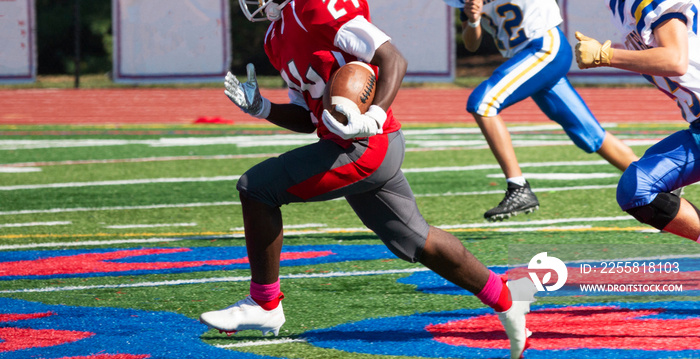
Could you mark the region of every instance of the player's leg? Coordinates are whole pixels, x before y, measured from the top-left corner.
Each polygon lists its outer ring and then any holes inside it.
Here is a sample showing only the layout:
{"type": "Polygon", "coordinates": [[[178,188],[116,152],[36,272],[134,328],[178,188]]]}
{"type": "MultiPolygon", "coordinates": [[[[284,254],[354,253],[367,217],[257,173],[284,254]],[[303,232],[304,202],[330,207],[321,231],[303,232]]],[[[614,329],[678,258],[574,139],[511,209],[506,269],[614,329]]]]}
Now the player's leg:
{"type": "Polygon", "coordinates": [[[279,206],[264,203],[252,197],[245,191],[241,191],[240,195],[245,233],[246,248],[251,270],[250,295],[230,306],[224,309],[206,312],[200,315],[200,322],[220,331],[232,333],[243,330],[260,330],[265,336],[269,331],[278,334],[280,327],[286,322],[281,301],[284,297],[280,290],[279,271],[280,256],[283,243],[282,218],[279,206]]]}
{"type": "Polygon", "coordinates": [[[603,129],[581,97],[571,85],[566,77],[562,77],[556,84],[549,88],[540,91],[532,96],[533,100],[548,117],[562,126],[564,130],[576,146],[588,153],[596,152],[617,168],[623,171],[634,161],[639,159],[630,148],[613,135],[603,129]]]}
{"type": "Polygon", "coordinates": [[[200,317],[200,321],[210,327],[223,332],[233,333],[244,330],[260,330],[264,336],[269,332],[278,335],[280,328],[285,323],[285,318],[281,301],[284,297],[280,290],[279,271],[280,256],[283,242],[282,218],[279,206],[270,205],[259,201],[241,192],[240,197],[242,208],[245,231],[246,248],[251,269],[250,295],[230,306],[221,310],[217,310],[203,313],[200,317]]]}
{"type": "Polygon", "coordinates": [[[485,117],[473,112],[474,118],[486,140],[488,145],[507,179],[522,177],[522,172],[518,162],[512,142],[510,134],[503,120],[500,115],[485,117]]]}
{"type": "Polygon", "coordinates": [[[550,86],[566,73],[571,60],[571,54],[564,54],[568,59],[559,60],[562,38],[558,29],[553,29],[543,37],[534,41],[495,70],[493,74],[473,91],[468,99],[467,110],[473,115],[506,177],[508,188],[504,198],[499,205],[486,212],[483,216],[489,220],[500,220],[522,213],[529,213],[540,207],[537,198],[531,190],[520,169],[509,133],[499,114],[500,111],[531,96],[541,90],[550,86]]]}
{"type": "MultiPolygon", "coordinates": [[[[383,185],[372,190],[347,196],[348,202],[366,226],[375,232],[391,251],[400,258],[412,262],[420,262],[444,278],[476,295],[482,302],[497,311],[511,341],[512,351],[519,357],[526,346],[527,330],[525,326],[525,315],[529,310],[530,301],[513,302],[514,292],[513,286],[505,284],[502,278],[493,273],[482,263],[454,236],[447,232],[428,225],[418,210],[413,193],[404,175],[399,170],[401,161],[396,159],[403,155],[394,151],[403,151],[403,138],[395,138],[383,166],[378,171],[393,175],[383,185]]],[[[531,291],[534,286],[530,281],[530,287],[524,286],[518,290],[531,291]]],[[[518,293],[515,298],[525,298],[527,294],[518,293]]]]}
{"type": "Polygon", "coordinates": [[[388,182],[384,187],[365,193],[346,197],[349,203],[367,227],[373,230],[394,254],[400,258],[412,262],[420,262],[437,274],[473,294],[496,312],[510,340],[512,358],[518,358],[527,347],[527,339],[531,333],[526,327],[525,315],[529,312],[535,290],[533,284],[527,279],[506,283],[504,279],[492,272],[481,262],[452,234],[428,225],[419,212],[409,186],[403,174],[398,174],[395,179],[388,182]],[[511,298],[519,298],[516,302],[511,298]]]}
{"type": "Polygon", "coordinates": [[[212,328],[232,332],[249,329],[261,330],[265,335],[268,331],[277,334],[285,320],[281,302],[283,295],[280,288],[279,273],[281,251],[283,243],[283,230],[280,206],[288,203],[306,201],[318,201],[341,197],[353,191],[363,190],[372,183],[360,181],[381,162],[386,145],[386,136],[378,135],[345,149],[331,141],[322,141],[287,152],[279,157],[266,160],[247,171],[240,179],[237,186],[241,200],[246,244],[251,271],[250,295],[244,299],[227,308],[202,314],[199,320],[212,328]],[[325,180],[317,180],[320,175],[325,180]]]}
{"type": "Polygon", "coordinates": [[[268,285],[278,282],[279,265],[283,240],[283,225],[280,207],[267,204],[252,198],[242,191],[239,197],[241,202],[247,252],[251,269],[251,279],[253,283],[268,285]]]}
{"type": "Polygon", "coordinates": [[[472,113],[494,156],[502,170],[506,179],[507,188],[505,196],[499,204],[484,213],[484,218],[491,221],[502,220],[521,213],[529,213],[539,208],[539,202],[535,194],[531,191],[530,186],[523,175],[516,156],[509,131],[500,115],[485,117],[476,113],[472,113]]]}
{"type": "Polygon", "coordinates": [[[684,198],[680,198],[680,205],[678,213],[668,225],[664,227],[663,231],[669,232],[677,235],[683,237],[696,241],[700,241],[700,212],[697,207],[684,198]]]}
{"type": "Polygon", "coordinates": [[[607,131],[601,147],[596,152],[608,162],[620,170],[623,171],[634,161],[638,160],[638,156],[626,145],[620,140],[609,132],[607,131]]]}
{"type": "MultiPolygon", "coordinates": [[[[486,285],[490,276],[491,271],[484,265],[470,252],[466,248],[456,237],[447,232],[432,226],[431,225],[424,248],[420,256],[419,261],[442,277],[458,285],[474,294],[478,294],[486,285]]],[[[501,306],[509,307],[510,303],[501,303],[501,306]]],[[[509,308],[500,308],[496,311],[503,311],[509,308]]]]}
{"type": "Polygon", "coordinates": [[[646,152],[639,160],[631,164],[623,174],[618,185],[617,194],[617,200],[622,209],[628,212],[641,222],[662,230],[696,241],[700,236],[700,214],[695,206],[685,199],[680,198],[671,192],[676,189],[700,181],[700,163],[696,162],[700,157],[700,150],[690,130],[684,130],[675,133],[651,147],[646,152]]]}
{"type": "Polygon", "coordinates": [[[462,287],[477,294],[483,287],[489,276],[489,270],[470,253],[457,238],[446,232],[430,226],[419,212],[412,189],[400,169],[404,154],[404,136],[398,131],[391,139],[385,159],[373,176],[380,185],[369,190],[347,195],[346,199],[363,223],[377,235],[397,257],[410,262],[420,262],[462,287]]]}

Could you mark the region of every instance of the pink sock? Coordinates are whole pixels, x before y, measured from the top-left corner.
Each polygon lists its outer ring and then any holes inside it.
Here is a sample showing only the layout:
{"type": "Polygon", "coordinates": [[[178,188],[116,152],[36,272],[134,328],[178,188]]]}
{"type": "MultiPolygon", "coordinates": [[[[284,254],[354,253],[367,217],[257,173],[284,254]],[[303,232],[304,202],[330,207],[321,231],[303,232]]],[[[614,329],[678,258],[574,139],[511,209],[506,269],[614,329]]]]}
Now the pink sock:
{"type": "Polygon", "coordinates": [[[502,312],[507,310],[511,307],[512,303],[509,290],[505,284],[505,280],[497,275],[491,270],[486,284],[482,290],[476,295],[482,302],[493,309],[498,312],[502,312]]]}
{"type": "Polygon", "coordinates": [[[269,284],[260,284],[250,281],[250,294],[253,299],[262,307],[267,310],[271,310],[277,307],[283,296],[280,290],[280,280],[278,279],[275,283],[269,284]]]}

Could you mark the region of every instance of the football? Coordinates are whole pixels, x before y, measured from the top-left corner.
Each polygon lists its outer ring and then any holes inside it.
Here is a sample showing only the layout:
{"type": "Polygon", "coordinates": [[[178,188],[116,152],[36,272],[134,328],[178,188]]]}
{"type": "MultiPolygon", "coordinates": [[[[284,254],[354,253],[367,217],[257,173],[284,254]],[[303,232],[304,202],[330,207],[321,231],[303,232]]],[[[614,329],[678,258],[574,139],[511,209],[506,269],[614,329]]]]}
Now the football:
{"type": "Polygon", "coordinates": [[[347,125],[347,118],[342,114],[335,110],[335,105],[342,104],[344,108],[365,113],[373,102],[376,85],[376,77],[374,72],[368,64],[358,61],[353,61],[343,66],[333,73],[329,81],[326,86],[323,98],[323,105],[324,109],[328,110],[335,119],[342,124],[347,125]]]}

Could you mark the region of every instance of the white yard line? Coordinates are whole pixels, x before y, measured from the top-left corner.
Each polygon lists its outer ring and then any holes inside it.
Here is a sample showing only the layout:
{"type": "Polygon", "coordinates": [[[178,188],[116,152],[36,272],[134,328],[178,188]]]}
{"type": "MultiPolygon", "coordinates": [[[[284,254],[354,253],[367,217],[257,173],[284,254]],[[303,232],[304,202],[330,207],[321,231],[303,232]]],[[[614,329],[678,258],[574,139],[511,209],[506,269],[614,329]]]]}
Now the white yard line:
{"type": "MultiPolygon", "coordinates": [[[[288,225],[284,225],[285,234],[286,233],[290,233],[286,231],[290,229],[308,228],[312,228],[327,227],[327,225],[326,224],[316,223],[307,223],[309,224],[288,225]]],[[[245,227],[234,227],[236,228],[231,228],[232,231],[243,231],[245,227]]]]}
{"type": "Polygon", "coordinates": [[[276,345],[280,344],[297,343],[304,343],[308,342],[304,339],[300,339],[284,338],[283,339],[251,341],[239,342],[231,344],[219,345],[213,345],[216,347],[225,349],[230,348],[235,348],[257,346],[276,345]]]}
{"type": "MultiPolygon", "coordinates": [[[[522,173],[522,176],[530,180],[534,179],[551,180],[586,180],[590,179],[613,178],[619,178],[621,174],[618,172],[616,173],[522,173]]],[[[498,174],[489,174],[485,177],[490,178],[505,178],[505,174],[502,173],[498,174]]]]}
{"type": "MultiPolygon", "coordinates": [[[[477,127],[453,127],[449,128],[423,129],[403,129],[402,132],[407,136],[441,135],[470,134],[481,135],[481,130],[477,127]]],[[[521,126],[511,126],[508,128],[510,132],[522,132],[545,131],[560,131],[562,126],[551,124],[545,124],[543,125],[521,126]]],[[[611,127],[617,127],[617,124],[611,124],[611,127]]]]}
{"type": "Polygon", "coordinates": [[[16,223],[0,223],[0,228],[26,227],[41,226],[50,226],[69,225],[73,223],[69,221],[54,221],[52,222],[38,222],[16,223]]]}
{"type": "Polygon", "coordinates": [[[537,227],[529,227],[507,228],[498,228],[494,229],[494,232],[505,232],[514,233],[512,232],[518,233],[522,232],[559,231],[566,231],[587,229],[591,229],[593,227],[590,225],[575,225],[573,226],[559,226],[537,227]]]}
{"type": "MultiPolygon", "coordinates": [[[[120,240],[90,241],[53,242],[9,245],[0,245],[0,250],[15,250],[22,249],[24,250],[31,249],[61,247],[77,247],[100,246],[105,246],[121,244],[135,244],[152,243],[173,242],[191,239],[193,238],[150,238],[146,239],[130,239],[120,240]]],[[[222,238],[221,236],[217,236],[217,238],[222,238]]]]}
{"type": "Polygon", "coordinates": [[[87,182],[76,182],[58,183],[42,184],[26,185],[4,186],[0,186],[0,191],[24,190],[29,189],[62,188],[79,187],[102,186],[128,185],[143,184],[166,183],[197,182],[235,181],[239,179],[241,175],[236,175],[232,176],[199,177],[167,178],[136,179],[128,180],[99,181],[87,182]]]}
{"type": "Polygon", "coordinates": [[[275,154],[252,154],[230,155],[193,156],[174,156],[152,157],[137,158],[117,159],[89,160],[45,161],[47,162],[31,162],[4,164],[0,164],[0,173],[5,169],[10,169],[20,167],[40,167],[49,166],[72,165],[95,164],[131,163],[154,162],[178,161],[195,160],[216,160],[231,159],[254,158],[261,158],[278,156],[279,152],[275,154]]]}
{"type": "MultiPolygon", "coordinates": [[[[115,289],[145,287],[152,287],[178,285],[232,282],[250,281],[250,276],[243,277],[219,277],[184,280],[176,280],[152,282],[147,282],[123,284],[109,284],[103,285],[81,286],[48,287],[38,288],[32,288],[13,290],[0,290],[0,294],[47,292],[52,292],[99,289],[115,289]]],[[[428,271],[428,268],[421,267],[417,268],[390,270],[368,271],[342,272],[335,272],[312,274],[303,274],[279,275],[280,279],[297,279],[320,278],[330,278],[359,276],[376,275],[399,274],[428,271]]]]}
{"type": "Polygon", "coordinates": [[[220,145],[235,145],[239,147],[253,147],[287,145],[298,146],[318,141],[318,137],[314,134],[280,134],[278,135],[254,135],[232,136],[200,137],[164,137],[156,139],[137,140],[123,139],[59,139],[37,140],[28,139],[16,140],[0,139],[0,150],[48,149],[55,148],[98,147],[138,145],[153,147],[186,147],[220,145]]]}
{"type": "MultiPolygon", "coordinates": [[[[281,153],[262,153],[258,154],[221,155],[199,156],[171,156],[116,159],[50,161],[34,162],[25,162],[0,164],[0,173],[13,173],[36,172],[42,171],[40,167],[53,166],[68,166],[73,165],[96,164],[133,163],[179,161],[198,160],[218,160],[252,158],[263,158],[279,156],[281,153]]],[[[417,141],[415,142],[425,147],[413,147],[405,148],[407,152],[443,151],[446,150],[464,150],[466,145],[471,148],[488,148],[484,140],[475,145],[474,141],[470,141],[462,146],[457,142],[450,142],[448,147],[444,141],[417,141]],[[429,144],[435,142],[434,146],[429,144]]],[[[629,145],[650,145],[659,141],[658,139],[648,140],[643,139],[639,140],[625,140],[624,142],[629,145]]],[[[564,144],[570,144],[566,141],[561,141],[562,143],[545,142],[548,146],[564,144]]],[[[600,162],[600,164],[607,164],[607,161],[599,161],[589,161],[593,164],[600,162]]],[[[487,165],[486,169],[499,168],[497,165],[487,165]]],[[[529,166],[524,163],[524,167],[529,166]]]]}
{"type": "MultiPolygon", "coordinates": [[[[91,208],[87,207],[65,208],[57,208],[38,210],[0,211],[0,216],[5,215],[39,214],[44,213],[57,213],[76,212],[99,211],[156,209],[171,208],[203,207],[214,206],[219,206],[240,205],[240,202],[231,202],[228,201],[224,202],[185,203],[177,204],[148,205],[140,206],[127,206],[99,207],[91,208]]],[[[561,191],[584,190],[607,189],[616,188],[618,185],[590,185],[588,186],[552,187],[538,188],[534,188],[532,192],[556,192],[561,191]]],[[[503,189],[498,190],[465,192],[453,192],[426,194],[415,194],[415,197],[434,197],[457,196],[466,196],[490,194],[503,194],[503,189]]]]}
{"type": "MultiPolygon", "coordinates": [[[[479,165],[461,166],[439,167],[411,168],[401,169],[405,173],[413,173],[436,172],[459,171],[486,170],[484,169],[500,169],[499,164],[481,164],[479,165]]],[[[519,164],[521,168],[540,167],[550,167],[573,166],[582,166],[605,165],[610,164],[604,160],[595,160],[593,161],[566,161],[544,162],[527,162],[519,164]]]]}
{"type": "Polygon", "coordinates": [[[10,166],[6,166],[0,165],[0,173],[21,173],[42,172],[41,168],[33,167],[28,167],[10,166]]]}
{"type": "MultiPolygon", "coordinates": [[[[99,181],[55,183],[24,185],[4,186],[0,186],[0,191],[24,190],[29,189],[64,188],[99,186],[129,185],[142,184],[165,183],[196,182],[236,181],[240,178],[240,174],[230,176],[200,177],[166,178],[135,179],[127,180],[99,181]]],[[[403,173],[424,173],[479,170],[494,169],[499,169],[498,165],[494,164],[484,164],[482,165],[443,167],[411,168],[403,169],[403,173]]],[[[603,160],[598,160],[594,161],[551,162],[521,163],[521,168],[535,167],[581,166],[586,166],[608,164],[603,160]]]]}
{"type": "Polygon", "coordinates": [[[26,210],[8,211],[0,212],[0,215],[18,215],[29,214],[52,213],[80,212],[95,211],[133,210],[165,209],[170,208],[208,207],[209,206],[219,206],[240,205],[240,202],[225,201],[223,202],[213,202],[193,203],[171,204],[148,205],[138,206],[125,206],[103,207],[94,207],[58,208],[39,210],[26,210]]]}
{"type": "Polygon", "coordinates": [[[528,226],[533,227],[539,225],[548,225],[566,223],[577,223],[582,222],[584,223],[610,221],[618,221],[635,220],[632,216],[624,215],[626,216],[604,217],[590,217],[568,218],[541,220],[522,221],[494,222],[485,223],[463,224],[439,226],[440,228],[445,229],[483,228],[504,227],[519,226],[528,226]]]}
{"type": "MultiPolygon", "coordinates": [[[[491,228],[495,231],[565,231],[593,227],[576,225],[551,227],[552,224],[573,223],[585,223],[611,221],[620,221],[635,220],[630,216],[618,216],[616,217],[590,217],[529,221],[490,222],[452,225],[441,225],[436,227],[447,230],[491,228]],[[502,228],[504,227],[517,227],[515,228],[502,228]]],[[[101,246],[120,244],[135,244],[169,242],[188,240],[219,238],[243,238],[243,228],[234,228],[232,233],[227,235],[204,236],[200,237],[158,238],[153,238],[98,241],[94,240],[86,241],[31,243],[8,245],[0,245],[0,250],[24,250],[41,248],[64,247],[78,247],[101,246]]],[[[368,233],[372,231],[364,227],[346,228],[327,228],[308,230],[288,230],[292,228],[327,227],[323,224],[303,224],[299,225],[285,225],[285,235],[333,234],[344,233],[368,233]]]]}
{"type": "MultiPolygon", "coordinates": [[[[558,187],[532,188],[532,192],[557,192],[561,191],[584,190],[588,190],[617,188],[616,183],[611,185],[596,185],[580,186],[558,187]]],[[[467,192],[453,192],[430,194],[415,194],[415,197],[432,197],[455,196],[469,196],[474,195],[497,194],[504,194],[503,188],[498,190],[483,191],[467,192]]]]}
{"type": "MultiPolygon", "coordinates": [[[[239,147],[253,147],[283,145],[292,145],[297,146],[318,141],[316,134],[275,134],[271,135],[244,135],[216,136],[164,137],[153,139],[136,140],[132,139],[47,139],[36,140],[32,139],[22,139],[18,140],[6,139],[0,140],[0,150],[44,149],[55,148],[96,147],[115,146],[138,145],[154,147],[208,146],[213,145],[235,145],[239,147]]],[[[477,128],[445,128],[443,129],[419,130],[403,130],[407,136],[458,135],[480,135],[481,131],[477,128]]],[[[524,126],[513,126],[508,129],[513,133],[525,133],[535,131],[561,131],[560,125],[546,125],[524,126]]],[[[481,142],[485,142],[482,137],[478,137],[481,142]]],[[[539,141],[540,145],[544,141],[539,141]]]]}

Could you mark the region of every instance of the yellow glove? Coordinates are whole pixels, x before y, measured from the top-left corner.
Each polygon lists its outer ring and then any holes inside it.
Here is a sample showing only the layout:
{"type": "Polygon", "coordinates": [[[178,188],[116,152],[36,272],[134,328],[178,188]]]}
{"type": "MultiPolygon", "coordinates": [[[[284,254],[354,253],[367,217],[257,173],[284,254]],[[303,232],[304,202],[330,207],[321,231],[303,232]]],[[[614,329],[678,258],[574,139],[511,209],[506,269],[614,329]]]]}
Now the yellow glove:
{"type": "Polygon", "coordinates": [[[602,44],[598,41],[592,38],[588,37],[577,31],[575,34],[576,39],[580,41],[575,45],[576,60],[579,68],[583,69],[602,66],[610,66],[613,55],[613,49],[611,46],[611,41],[608,40],[602,44]]]}

